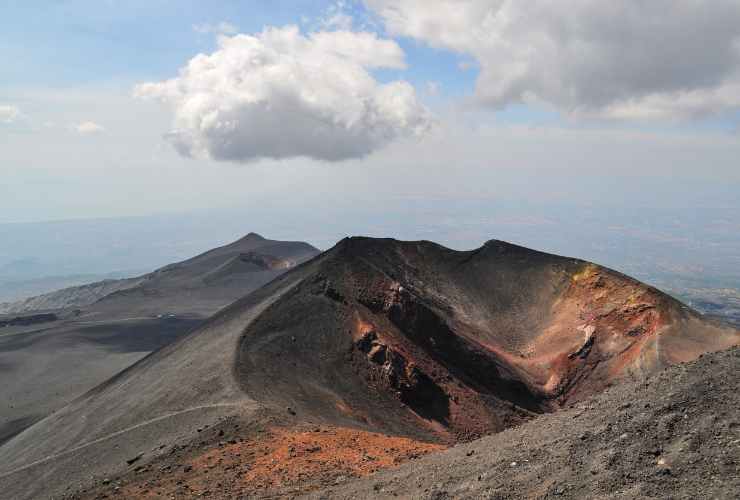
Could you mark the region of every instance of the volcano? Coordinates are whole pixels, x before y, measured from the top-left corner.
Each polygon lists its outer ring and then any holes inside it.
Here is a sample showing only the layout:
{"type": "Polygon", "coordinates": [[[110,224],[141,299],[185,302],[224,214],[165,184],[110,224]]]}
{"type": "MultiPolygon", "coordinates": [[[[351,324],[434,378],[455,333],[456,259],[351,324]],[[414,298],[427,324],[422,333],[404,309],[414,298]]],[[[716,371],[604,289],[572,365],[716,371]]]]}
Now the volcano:
{"type": "Polygon", "coordinates": [[[5,402],[0,409],[0,444],[31,424],[59,408],[155,350],[186,334],[215,312],[320,252],[305,242],[271,240],[254,233],[250,233],[236,241],[136,278],[106,281],[60,290],[7,306],[21,316],[0,317],[0,370],[3,382],[0,386],[0,401],[5,402]]]}
{"type": "MultiPolygon", "coordinates": [[[[244,295],[258,288],[289,269],[319,253],[317,249],[306,243],[300,242],[270,240],[256,233],[250,233],[235,242],[216,248],[184,261],[168,265],[143,276],[126,280],[113,291],[93,298],[88,312],[113,317],[135,313],[139,315],[156,315],[166,313],[188,314],[206,317],[244,295]]],[[[74,292],[77,288],[71,288],[65,292],[74,292]]],[[[59,291],[54,295],[63,295],[65,291],[59,291]]]]}
{"type": "MultiPolygon", "coordinates": [[[[114,487],[133,498],[156,491],[162,469],[173,472],[172,488],[188,487],[188,495],[220,490],[221,497],[300,490],[332,473],[361,474],[459,442],[472,440],[578,403],[627,380],[640,380],[669,366],[738,344],[740,331],[704,318],[666,294],[619,273],[585,261],[542,253],[493,239],[473,251],[455,251],[430,242],[404,242],[388,239],[346,238],[330,250],[292,269],[213,316],[189,335],[157,351],[0,446],[0,486],[15,499],[74,492],[73,496],[90,496],[114,487]],[[363,452],[362,457],[345,457],[350,442],[363,452]],[[308,453],[315,458],[302,460],[303,473],[292,466],[308,453]]],[[[242,266],[274,266],[274,262],[239,256],[210,276],[227,281],[232,269],[242,266]]]]}

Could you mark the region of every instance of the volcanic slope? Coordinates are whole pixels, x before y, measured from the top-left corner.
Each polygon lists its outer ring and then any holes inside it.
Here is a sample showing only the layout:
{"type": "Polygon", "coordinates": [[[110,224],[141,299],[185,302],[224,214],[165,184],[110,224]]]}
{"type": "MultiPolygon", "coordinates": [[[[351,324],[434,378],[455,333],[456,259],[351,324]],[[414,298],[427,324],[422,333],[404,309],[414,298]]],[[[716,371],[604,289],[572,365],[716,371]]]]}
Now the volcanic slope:
{"type": "MultiPolygon", "coordinates": [[[[289,269],[320,252],[306,243],[269,240],[252,232],[238,241],[137,278],[71,288],[26,301],[24,307],[67,308],[53,313],[57,321],[0,328],[0,402],[0,444],[30,424],[62,406],[153,351],[185,334],[219,309],[263,285],[289,269]]],[[[27,313],[25,317],[45,317],[49,315],[27,313]]]]}
{"type": "MultiPolygon", "coordinates": [[[[739,343],[740,331],[709,321],[663,293],[616,272],[582,261],[545,254],[495,240],[474,251],[457,252],[429,242],[401,242],[386,239],[348,238],[325,253],[293,269],[214,316],[190,335],[156,352],[0,446],[0,486],[20,499],[63,492],[67,487],[82,492],[113,476],[123,485],[144,488],[130,470],[144,471],[171,455],[194,463],[220,447],[225,422],[235,422],[233,444],[259,439],[245,430],[256,421],[279,437],[308,424],[327,427],[335,438],[322,441],[327,468],[340,471],[343,464],[331,462],[331,447],[342,443],[347,429],[373,434],[374,438],[354,436],[354,442],[368,443],[400,436],[413,441],[378,448],[431,450],[429,443],[451,444],[505,429],[540,414],[585,399],[615,383],[644,377],[669,365],[739,343]],[[219,434],[206,436],[205,427],[220,428],[219,434]]],[[[276,454],[264,472],[281,476],[259,484],[270,491],[287,486],[294,450],[276,454]]],[[[257,483],[246,481],[236,464],[231,477],[203,488],[230,488],[228,495],[253,491],[257,483]]],[[[322,478],[321,458],[312,462],[311,477],[322,478]]],[[[393,464],[403,457],[386,457],[393,464]]]]}
{"type": "Polygon", "coordinates": [[[164,267],[139,277],[116,280],[106,280],[85,285],[67,288],[9,304],[0,304],[0,310],[5,314],[20,314],[36,311],[93,307],[93,312],[112,312],[118,315],[122,310],[143,313],[159,313],[163,311],[208,315],[236,299],[266,283],[282,272],[320,252],[308,243],[270,240],[255,233],[250,233],[244,237],[230,244],[216,248],[190,259],[164,267]]]}
{"type": "Polygon", "coordinates": [[[494,240],[474,251],[456,252],[429,242],[412,243],[360,238],[345,240],[313,265],[317,269],[249,326],[240,346],[235,372],[245,392],[255,398],[317,417],[362,421],[374,428],[397,433],[422,429],[453,442],[500,430],[529,417],[597,393],[618,380],[642,377],[671,364],[692,359],[702,353],[726,348],[740,341],[738,330],[705,320],[684,305],[657,290],[618,273],[587,262],[550,255],[494,240]]]}
{"type": "Polygon", "coordinates": [[[740,491],[740,423],[737,409],[740,405],[740,348],[708,354],[692,362],[673,366],[647,379],[616,386],[596,397],[554,414],[546,415],[518,427],[438,453],[367,478],[316,492],[310,498],[355,499],[366,498],[445,499],[689,499],[737,499],[740,491]]]}
{"type": "Polygon", "coordinates": [[[133,310],[143,314],[179,313],[194,314],[206,317],[237,299],[265,284],[289,269],[319,253],[317,249],[306,243],[270,240],[255,233],[250,233],[238,241],[209,251],[182,262],[166,266],[143,277],[135,287],[114,292],[97,301],[92,309],[96,313],[111,315],[129,314],[133,310]]]}

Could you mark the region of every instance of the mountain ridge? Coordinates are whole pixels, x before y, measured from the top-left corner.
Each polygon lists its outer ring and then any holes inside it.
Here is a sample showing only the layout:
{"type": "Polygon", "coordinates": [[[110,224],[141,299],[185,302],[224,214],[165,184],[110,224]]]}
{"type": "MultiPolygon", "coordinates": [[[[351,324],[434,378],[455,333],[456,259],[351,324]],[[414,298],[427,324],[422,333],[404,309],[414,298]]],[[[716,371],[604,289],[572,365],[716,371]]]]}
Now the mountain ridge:
{"type": "MultiPolygon", "coordinates": [[[[209,258],[218,257],[228,254],[237,254],[241,252],[252,252],[261,247],[265,247],[263,255],[268,255],[275,240],[269,240],[254,232],[250,233],[231,243],[209,250],[180,262],[166,265],[146,274],[136,277],[120,279],[109,279],[82,285],[70,287],[12,302],[0,304],[0,314],[19,314],[38,311],[50,311],[61,309],[87,307],[115,293],[133,289],[149,283],[158,276],[166,273],[175,269],[196,265],[209,258]]],[[[292,251],[299,260],[305,255],[313,255],[319,251],[305,242],[279,242],[283,244],[293,245],[297,247],[292,251]]]]}
{"type": "MultiPolygon", "coordinates": [[[[739,331],[703,321],[699,315],[668,296],[616,272],[586,262],[495,242],[472,251],[458,252],[430,242],[404,242],[386,239],[346,238],[331,249],[303,263],[220,311],[190,334],[151,355],[0,447],[0,483],[46,484],[53,476],[89,485],[111,476],[133,481],[127,462],[133,456],[144,469],[167,453],[208,454],[218,442],[199,439],[202,429],[232,424],[250,428],[258,422],[287,429],[310,425],[328,426],[331,431],[371,432],[427,443],[453,444],[503,430],[595,395],[611,385],[644,378],[672,364],[736,344],[740,339],[739,331]],[[88,464],[94,480],[79,475],[79,463],[88,464]],[[152,440],[160,444],[150,451],[152,440]]],[[[34,491],[22,489],[13,490],[22,499],[34,491]]]]}
{"type": "Polygon", "coordinates": [[[104,290],[94,290],[95,284],[62,291],[56,297],[54,306],[65,306],[58,310],[47,301],[45,309],[53,312],[28,312],[9,316],[0,322],[7,325],[0,336],[0,369],[5,383],[0,388],[0,399],[8,402],[0,410],[0,444],[24,429],[148,354],[186,334],[215,312],[317,253],[317,249],[303,242],[280,242],[251,233],[234,242],[136,278],[103,286],[104,290]],[[32,318],[50,320],[40,324],[32,318]],[[233,264],[224,273],[223,265],[233,264]]]}

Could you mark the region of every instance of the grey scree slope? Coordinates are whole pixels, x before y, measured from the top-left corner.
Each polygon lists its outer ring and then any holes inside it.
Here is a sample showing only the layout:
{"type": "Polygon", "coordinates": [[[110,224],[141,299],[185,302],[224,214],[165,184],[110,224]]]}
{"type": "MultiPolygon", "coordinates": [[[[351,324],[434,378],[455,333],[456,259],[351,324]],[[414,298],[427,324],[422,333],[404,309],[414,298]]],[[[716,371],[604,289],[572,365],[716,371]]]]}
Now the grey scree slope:
{"type": "Polygon", "coordinates": [[[142,453],[178,442],[193,435],[195,429],[228,415],[250,415],[261,407],[241,391],[232,375],[239,338],[244,328],[266,307],[299,281],[300,276],[293,274],[293,283],[284,283],[277,294],[270,285],[238,302],[199,329],[196,335],[190,335],[148,356],[131,367],[20,434],[0,448],[0,490],[5,497],[14,499],[48,497],[61,494],[66,486],[83,484],[93,475],[119,474],[129,466],[121,457],[135,457],[142,453]]]}
{"type": "Polygon", "coordinates": [[[0,404],[0,445],[25,428],[66,404],[148,354],[186,334],[218,310],[258,288],[286,271],[290,265],[297,265],[320,252],[306,243],[269,240],[252,232],[241,239],[179,263],[169,265],[141,277],[121,281],[125,286],[96,287],[92,293],[89,286],[75,287],[48,294],[44,299],[25,301],[24,307],[57,305],[78,308],[78,313],[68,310],[57,313],[61,320],[25,327],[0,328],[0,404]]]}

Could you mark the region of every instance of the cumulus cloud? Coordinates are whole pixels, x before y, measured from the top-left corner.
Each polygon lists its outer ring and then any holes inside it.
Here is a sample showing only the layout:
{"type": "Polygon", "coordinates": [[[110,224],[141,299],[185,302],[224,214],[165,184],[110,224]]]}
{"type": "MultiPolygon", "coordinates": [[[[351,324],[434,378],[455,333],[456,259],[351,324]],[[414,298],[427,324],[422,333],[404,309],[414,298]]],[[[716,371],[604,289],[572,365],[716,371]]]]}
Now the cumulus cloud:
{"type": "Polygon", "coordinates": [[[404,53],[394,41],[382,39],[372,33],[341,30],[304,35],[295,26],[268,28],[257,34],[220,37],[218,50],[209,55],[201,54],[190,60],[177,77],[166,81],[140,84],[134,89],[135,96],[161,99],[174,108],[174,127],[166,137],[182,155],[248,163],[264,157],[277,159],[302,156],[334,161],[364,156],[399,137],[423,133],[430,125],[429,113],[418,100],[414,88],[406,81],[378,82],[369,71],[374,68],[405,68],[404,53]]]}
{"type": "Polygon", "coordinates": [[[7,123],[11,123],[17,120],[20,116],[20,112],[19,108],[13,105],[0,104],[0,122],[7,123]]]}
{"type": "Polygon", "coordinates": [[[553,1],[483,0],[365,0],[366,5],[378,14],[391,34],[415,38],[435,47],[451,50],[475,59],[480,69],[474,94],[479,102],[495,107],[521,102],[543,102],[569,113],[624,118],[652,118],[693,117],[740,109],[740,0],[714,0],[708,3],[691,0],[629,0],[615,1],[571,0],[553,1]]]}
{"type": "Polygon", "coordinates": [[[83,135],[90,135],[100,133],[105,130],[103,126],[92,121],[86,121],[78,124],[74,126],[74,130],[83,135]]]}

